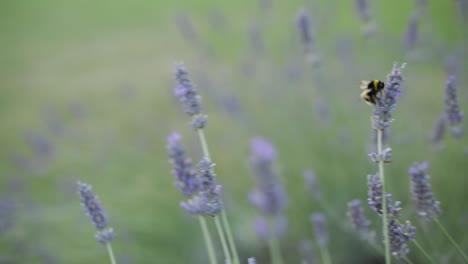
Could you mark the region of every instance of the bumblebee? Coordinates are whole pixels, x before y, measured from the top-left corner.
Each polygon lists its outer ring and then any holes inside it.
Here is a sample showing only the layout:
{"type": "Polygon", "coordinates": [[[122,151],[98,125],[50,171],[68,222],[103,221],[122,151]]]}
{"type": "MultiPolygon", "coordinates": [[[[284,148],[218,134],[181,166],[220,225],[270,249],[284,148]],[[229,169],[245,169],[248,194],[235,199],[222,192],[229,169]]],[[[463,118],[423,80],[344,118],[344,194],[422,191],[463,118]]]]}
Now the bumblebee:
{"type": "Polygon", "coordinates": [[[373,80],[371,81],[361,81],[361,83],[360,87],[363,91],[360,96],[366,101],[366,103],[372,106],[376,104],[378,99],[380,99],[379,95],[380,96],[383,92],[385,87],[385,83],[379,80],[373,80]]]}

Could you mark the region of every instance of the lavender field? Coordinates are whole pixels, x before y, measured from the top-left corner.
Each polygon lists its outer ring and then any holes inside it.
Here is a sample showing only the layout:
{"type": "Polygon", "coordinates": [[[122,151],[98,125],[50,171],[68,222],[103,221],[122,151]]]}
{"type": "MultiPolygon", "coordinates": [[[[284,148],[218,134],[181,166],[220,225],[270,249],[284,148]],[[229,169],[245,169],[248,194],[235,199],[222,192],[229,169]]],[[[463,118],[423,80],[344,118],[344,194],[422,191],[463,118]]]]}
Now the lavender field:
{"type": "Polygon", "coordinates": [[[1,163],[0,168],[0,264],[33,263],[120,263],[299,264],[364,263],[468,263],[468,195],[467,191],[468,151],[464,114],[468,100],[468,0],[354,1],[216,1],[210,0],[178,1],[33,1],[22,0],[0,2],[1,163]],[[371,106],[361,96],[370,96],[371,106]],[[383,82],[379,91],[377,79],[383,82]]]}

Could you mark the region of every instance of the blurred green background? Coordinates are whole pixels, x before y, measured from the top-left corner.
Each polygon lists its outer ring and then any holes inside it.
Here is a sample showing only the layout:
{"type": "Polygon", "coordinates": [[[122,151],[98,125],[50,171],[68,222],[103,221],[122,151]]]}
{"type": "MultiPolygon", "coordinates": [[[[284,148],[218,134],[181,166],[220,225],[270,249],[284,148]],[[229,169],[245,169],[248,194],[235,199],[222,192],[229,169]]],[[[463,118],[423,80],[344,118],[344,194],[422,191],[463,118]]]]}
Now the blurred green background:
{"type": "MultiPolygon", "coordinates": [[[[359,84],[362,79],[385,79],[394,61],[407,62],[406,85],[396,112],[388,144],[393,148],[393,163],[386,166],[389,191],[403,203],[403,219],[410,219],[422,230],[411,205],[407,169],[414,161],[429,161],[434,191],[444,210],[441,220],[466,250],[468,245],[465,227],[468,221],[468,212],[465,174],[468,169],[466,139],[456,140],[447,133],[441,147],[436,147],[428,140],[433,124],[443,110],[447,58],[456,58],[460,101],[463,108],[467,100],[466,92],[466,26],[454,1],[430,1],[420,21],[418,42],[414,50],[406,51],[403,38],[409,17],[416,11],[416,1],[375,1],[370,4],[378,32],[370,38],[364,38],[354,1],[218,1],[208,0],[186,1],[4,1],[0,4],[1,164],[1,198],[14,204],[13,213],[0,216],[11,219],[11,227],[0,234],[0,262],[15,263],[107,263],[106,249],[93,239],[94,229],[80,207],[74,184],[78,180],[92,184],[110,218],[110,222],[116,233],[114,248],[119,263],[207,263],[200,230],[196,221],[178,207],[182,197],[174,187],[165,147],[167,135],[175,130],[181,132],[192,159],[197,160],[202,156],[196,133],[187,125],[189,121],[172,95],[174,62],[184,61],[203,98],[204,112],[210,116],[206,132],[219,181],[224,187],[227,210],[242,257],[256,256],[260,263],[268,263],[267,247],[252,233],[252,221],[258,214],[249,204],[247,196],[254,186],[248,167],[249,139],[254,136],[265,136],[278,147],[280,167],[291,201],[286,212],[289,228],[281,243],[287,263],[299,263],[298,248],[301,239],[314,239],[308,215],[324,210],[305,189],[302,171],[309,168],[316,172],[329,210],[340,217],[329,220],[332,260],[336,263],[379,263],[377,254],[339,228],[337,222],[345,222],[346,203],[353,198],[367,199],[366,175],[375,173],[377,167],[366,158],[371,145],[370,108],[359,99],[359,84]],[[302,6],[308,8],[315,31],[317,47],[324,61],[320,68],[312,69],[305,62],[295,23],[295,15],[302,6]],[[259,47],[252,38],[254,28],[261,33],[259,47]]],[[[454,249],[433,225],[427,224],[427,233],[419,232],[416,238],[442,262],[455,263],[459,260],[454,249]]],[[[412,244],[410,257],[416,263],[425,263],[412,244]]],[[[380,229],[379,219],[365,206],[374,228],[380,229]]]]}

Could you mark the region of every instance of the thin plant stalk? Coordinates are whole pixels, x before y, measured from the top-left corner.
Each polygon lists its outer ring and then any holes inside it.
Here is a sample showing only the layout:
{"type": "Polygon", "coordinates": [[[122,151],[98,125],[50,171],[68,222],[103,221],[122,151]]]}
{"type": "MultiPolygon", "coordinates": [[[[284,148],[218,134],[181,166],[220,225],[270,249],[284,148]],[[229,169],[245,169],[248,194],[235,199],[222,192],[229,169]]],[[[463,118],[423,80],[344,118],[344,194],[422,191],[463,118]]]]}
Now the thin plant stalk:
{"type": "Polygon", "coordinates": [[[444,234],[451,242],[457,250],[459,253],[464,259],[467,264],[468,262],[468,258],[465,253],[461,250],[460,246],[457,244],[453,238],[448,232],[445,228],[435,216],[434,219],[434,220],[437,225],[439,228],[444,234]]]}
{"type": "Polygon", "coordinates": [[[230,261],[232,260],[227,244],[222,227],[219,217],[215,216],[214,219],[214,220],[218,234],[220,238],[222,247],[225,257],[226,261],[230,261]]]}
{"type": "Polygon", "coordinates": [[[235,245],[233,237],[225,210],[224,209],[221,213],[221,217],[223,224],[223,225],[225,228],[226,233],[228,242],[230,246],[231,252],[232,250],[234,264],[240,264],[240,261],[238,257],[238,253],[236,248],[235,245]]]}
{"type": "MultiPolygon", "coordinates": [[[[226,233],[228,241],[229,247],[233,255],[233,263],[235,264],[239,264],[239,258],[234,240],[232,234],[228,220],[226,215],[225,210],[222,210],[221,215],[223,228],[226,233]]],[[[198,134],[204,156],[211,160],[210,154],[204,131],[203,129],[197,129],[198,134]]]]}
{"type": "Polygon", "coordinates": [[[111,264],[114,264],[118,263],[116,262],[112,247],[110,242],[108,242],[107,244],[106,242],[106,247],[110,258],[111,264]]]}
{"type": "Polygon", "coordinates": [[[206,221],[203,217],[204,216],[199,215],[198,217],[201,227],[205,241],[210,262],[210,264],[217,264],[217,263],[214,251],[213,243],[210,236],[206,221]]]}
{"type": "Polygon", "coordinates": [[[320,248],[321,257],[322,261],[323,264],[332,264],[331,259],[328,248],[326,245],[322,245],[318,248],[320,248]]]}
{"type": "MultiPolygon", "coordinates": [[[[385,258],[385,264],[391,264],[391,260],[390,247],[389,238],[387,212],[387,203],[385,187],[384,174],[384,160],[380,159],[378,163],[379,170],[379,174],[382,186],[382,225],[384,238],[385,258]]],[[[383,130],[379,129],[378,128],[377,133],[378,138],[377,139],[378,155],[382,157],[382,138],[383,130]]]]}
{"type": "Polygon", "coordinates": [[[427,253],[417,241],[416,239],[412,239],[412,241],[416,246],[423,254],[429,261],[430,263],[435,264],[435,262],[431,256],[427,253]]]}
{"type": "MultiPolygon", "coordinates": [[[[271,263],[274,264],[282,264],[284,263],[281,252],[279,241],[274,231],[271,231],[269,236],[268,243],[270,253],[271,263]]],[[[269,223],[270,227],[270,230],[276,230],[275,222],[274,219],[270,219],[269,223]]]]}

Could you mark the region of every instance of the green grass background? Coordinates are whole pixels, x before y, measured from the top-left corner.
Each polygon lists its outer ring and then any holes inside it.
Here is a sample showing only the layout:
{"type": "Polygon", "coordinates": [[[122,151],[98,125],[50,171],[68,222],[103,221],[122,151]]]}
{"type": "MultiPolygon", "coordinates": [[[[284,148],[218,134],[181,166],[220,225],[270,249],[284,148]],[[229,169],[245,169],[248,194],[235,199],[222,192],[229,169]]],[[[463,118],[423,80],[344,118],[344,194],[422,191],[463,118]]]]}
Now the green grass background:
{"type": "MultiPolygon", "coordinates": [[[[299,263],[298,244],[302,238],[314,239],[308,217],[310,213],[324,210],[306,191],[302,175],[303,169],[310,168],[315,171],[330,209],[344,221],[346,202],[355,198],[366,199],[366,175],[375,172],[376,167],[368,161],[366,147],[370,141],[370,108],[360,101],[358,85],[361,79],[384,79],[394,61],[408,62],[405,90],[397,110],[389,144],[393,148],[394,162],[386,166],[390,193],[404,204],[403,218],[412,219],[420,227],[410,204],[407,168],[415,161],[429,160],[434,191],[444,210],[441,220],[466,250],[468,243],[464,228],[468,219],[466,185],[466,141],[445,137],[443,150],[435,151],[428,138],[433,124],[443,108],[444,61],[447,56],[466,47],[457,10],[450,1],[431,1],[421,26],[421,40],[418,47],[419,58],[408,57],[401,40],[408,19],[416,7],[413,1],[381,1],[371,4],[379,32],[372,40],[364,40],[360,33],[360,24],[353,1],[273,1],[271,9],[262,10],[257,1],[52,1],[20,1],[3,1],[0,5],[0,71],[1,191],[17,204],[15,227],[0,236],[0,254],[19,263],[45,263],[45,253],[55,256],[58,263],[107,263],[107,256],[104,248],[93,240],[93,228],[83,213],[73,189],[76,179],[92,184],[108,213],[116,234],[114,249],[121,263],[129,259],[136,263],[206,263],[206,256],[198,224],[178,207],[181,196],[173,186],[165,148],[165,137],[173,131],[180,131],[194,161],[202,156],[196,136],[172,95],[174,62],[184,60],[200,92],[209,121],[206,132],[220,183],[224,186],[228,213],[242,257],[256,256],[260,263],[268,263],[265,245],[252,235],[251,222],[258,213],[248,205],[247,194],[254,187],[247,164],[249,138],[262,134],[276,144],[280,158],[279,167],[290,196],[290,205],[286,213],[289,220],[289,232],[282,242],[284,254],[289,263],[299,263]],[[308,7],[316,28],[317,45],[324,58],[324,65],[314,72],[303,63],[294,23],[295,13],[302,6],[308,7]],[[43,135],[53,143],[54,153],[51,158],[37,157],[23,140],[29,131],[43,135]],[[254,22],[261,24],[266,51],[263,55],[251,54],[246,30],[254,22]],[[189,16],[201,40],[195,43],[182,37],[174,21],[175,15],[182,12],[189,16]],[[351,42],[353,53],[346,65],[336,49],[337,41],[344,38],[351,42]],[[16,168],[10,160],[19,155],[43,165],[33,170],[16,168]],[[49,131],[45,120],[52,112],[63,124],[63,131],[57,134],[49,131]],[[316,108],[321,101],[329,105],[330,120],[323,122],[317,118],[316,108]],[[220,100],[236,100],[238,111],[225,111],[220,100]],[[74,116],[70,109],[74,104],[84,108],[83,118],[74,116]],[[212,24],[214,14],[222,14],[225,23],[212,24]],[[248,65],[250,74],[243,73],[248,65]],[[318,82],[324,91],[318,92],[318,82]]],[[[334,263],[361,263],[375,254],[330,221],[331,252],[334,263]]],[[[418,240],[439,257],[458,261],[455,251],[430,223],[427,234],[418,233],[418,240]]],[[[465,103],[466,79],[458,78],[461,104],[465,103]]],[[[365,206],[374,227],[380,230],[379,221],[365,206]]],[[[417,262],[421,254],[412,248],[411,257],[417,262]]],[[[462,67],[467,56],[458,56],[462,67]]]]}

